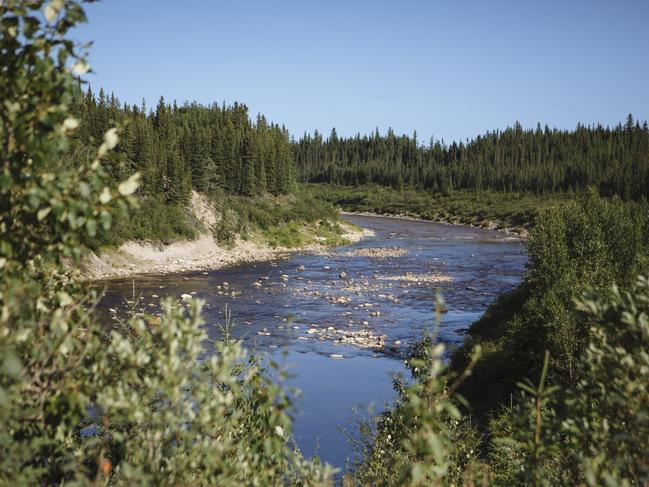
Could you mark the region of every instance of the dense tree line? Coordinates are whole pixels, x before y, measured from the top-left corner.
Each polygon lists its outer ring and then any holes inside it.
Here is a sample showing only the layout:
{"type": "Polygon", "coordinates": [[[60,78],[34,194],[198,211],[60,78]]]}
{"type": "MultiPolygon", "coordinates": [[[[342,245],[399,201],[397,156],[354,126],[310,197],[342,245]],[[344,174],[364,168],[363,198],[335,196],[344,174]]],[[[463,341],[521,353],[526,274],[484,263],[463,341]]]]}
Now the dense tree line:
{"type": "Polygon", "coordinates": [[[195,103],[169,104],[161,97],[155,109],[150,111],[143,102],[141,106],[122,104],[114,95],[107,96],[101,89],[97,97],[89,87],[85,93],[79,87],[74,98],[73,113],[81,122],[74,147],[75,161],[83,160],[88,151],[99,144],[105,131],[114,126],[120,127],[120,141],[110,159],[108,170],[117,181],[138,170],[143,176],[141,191],[143,197],[165,194],[167,204],[184,203],[192,188],[201,192],[209,192],[218,188],[230,194],[249,195],[264,193],[280,194],[288,192],[295,178],[294,157],[287,130],[266,120],[264,116],[258,115],[254,122],[250,120],[247,105],[236,103],[230,106],[214,104],[206,106],[195,103]]]}
{"type": "Polygon", "coordinates": [[[612,127],[578,125],[574,131],[538,127],[525,130],[519,123],[502,131],[489,132],[474,139],[448,145],[441,141],[432,140],[428,145],[420,144],[416,133],[411,137],[405,135],[397,136],[391,129],[385,136],[376,131],[371,135],[339,138],[334,128],[327,139],[316,131],[313,135],[307,133],[295,144],[298,170],[301,178],[306,181],[353,185],[375,183],[396,188],[411,187],[443,192],[460,189],[532,192],[538,194],[573,191],[595,186],[604,194],[617,194],[627,199],[649,195],[649,127],[646,121],[642,124],[629,115],[625,123],[612,127]]]}

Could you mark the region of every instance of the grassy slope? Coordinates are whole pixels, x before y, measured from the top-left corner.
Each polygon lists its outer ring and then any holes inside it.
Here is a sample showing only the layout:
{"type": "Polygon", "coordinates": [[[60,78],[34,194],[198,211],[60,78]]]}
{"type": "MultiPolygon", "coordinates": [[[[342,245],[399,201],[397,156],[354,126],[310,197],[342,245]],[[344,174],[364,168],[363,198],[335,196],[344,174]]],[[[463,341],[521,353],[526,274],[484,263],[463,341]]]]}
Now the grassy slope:
{"type": "MultiPolygon", "coordinates": [[[[212,230],[217,241],[227,245],[233,243],[238,234],[244,239],[257,238],[274,247],[298,248],[317,242],[327,245],[337,245],[345,243],[343,236],[344,228],[340,226],[339,214],[330,203],[313,197],[299,187],[293,194],[281,196],[264,195],[252,198],[227,195],[222,193],[213,193],[208,196],[218,215],[216,224],[212,230]]],[[[91,248],[115,247],[127,241],[140,241],[156,243],[190,240],[210,230],[196,215],[191,205],[167,205],[161,197],[141,200],[140,207],[127,218],[118,218],[113,232],[102,240],[91,242],[91,248]]]]}
{"type": "Polygon", "coordinates": [[[246,239],[256,234],[272,247],[300,248],[317,242],[327,245],[339,245],[345,243],[343,236],[344,230],[340,223],[338,211],[334,209],[332,205],[315,198],[302,189],[298,189],[294,194],[278,197],[268,195],[256,198],[236,197],[217,195],[213,196],[214,205],[221,213],[221,217],[214,230],[217,241],[230,244],[237,234],[246,239]]]}

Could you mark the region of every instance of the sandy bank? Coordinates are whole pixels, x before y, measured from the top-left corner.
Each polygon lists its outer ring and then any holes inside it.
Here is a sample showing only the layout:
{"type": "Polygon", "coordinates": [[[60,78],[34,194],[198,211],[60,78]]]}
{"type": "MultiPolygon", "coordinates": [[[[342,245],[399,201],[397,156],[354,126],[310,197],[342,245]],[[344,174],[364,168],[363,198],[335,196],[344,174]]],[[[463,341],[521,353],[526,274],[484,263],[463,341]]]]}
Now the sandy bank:
{"type": "MultiPolygon", "coordinates": [[[[209,233],[204,233],[194,240],[176,242],[166,245],[141,242],[126,242],[117,249],[107,249],[98,254],[93,252],[85,258],[81,267],[82,274],[89,280],[117,277],[139,274],[160,274],[212,270],[236,264],[274,259],[291,253],[321,250],[325,245],[316,243],[300,248],[269,247],[258,234],[247,240],[238,238],[231,247],[221,246],[209,233]]],[[[218,214],[205,198],[193,192],[190,208],[207,229],[211,228],[218,220],[218,214]]],[[[363,229],[341,222],[344,233],[342,237],[350,244],[374,233],[363,229]]]]}
{"type": "MultiPolygon", "coordinates": [[[[156,273],[160,274],[212,270],[236,264],[274,259],[291,253],[314,251],[321,249],[324,245],[314,244],[296,249],[280,248],[272,248],[262,242],[250,240],[246,241],[239,238],[231,248],[222,247],[210,235],[204,234],[192,241],[176,242],[166,246],[158,246],[147,243],[129,242],[122,245],[116,250],[106,250],[99,255],[92,253],[85,260],[82,267],[83,275],[91,280],[140,274],[156,273]]],[[[343,224],[347,231],[343,236],[350,244],[368,236],[368,231],[360,231],[343,224]]]]}

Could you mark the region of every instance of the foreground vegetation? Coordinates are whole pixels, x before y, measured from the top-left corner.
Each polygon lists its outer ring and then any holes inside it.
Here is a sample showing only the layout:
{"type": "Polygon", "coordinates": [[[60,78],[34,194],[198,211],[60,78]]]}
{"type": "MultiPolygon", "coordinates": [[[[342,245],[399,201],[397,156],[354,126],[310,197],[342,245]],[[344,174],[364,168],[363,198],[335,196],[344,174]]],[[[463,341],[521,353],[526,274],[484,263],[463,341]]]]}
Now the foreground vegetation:
{"type": "Polygon", "coordinates": [[[545,351],[551,351],[552,363],[549,377],[557,385],[573,387],[581,378],[575,369],[580,357],[585,353],[590,335],[588,320],[575,309],[574,302],[585,292],[603,294],[613,283],[625,290],[630,289],[638,274],[646,271],[649,252],[649,206],[645,203],[634,204],[600,198],[593,194],[580,201],[574,201],[544,212],[538,218],[527,246],[529,261],[523,283],[512,292],[500,297],[470,329],[466,342],[454,357],[454,367],[458,372],[468,363],[471,348],[481,345],[483,356],[461,390],[481,416],[486,411],[508,402],[516,384],[525,378],[538,376],[545,351]]]}
{"type": "Polygon", "coordinates": [[[137,175],[113,186],[103,163],[119,140],[114,130],[108,130],[90,162],[74,168],[55,167],[68,145],[69,135],[79,124],[70,114],[72,79],[67,67],[85,65],[65,36],[70,27],[85,17],[77,2],[5,2],[0,8],[1,20],[0,52],[14,70],[0,70],[0,90],[10,97],[2,114],[2,176],[0,180],[0,398],[0,485],[320,485],[331,473],[314,462],[304,461],[292,445],[288,396],[267,379],[259,364],[236,343],[216,344],[207,359],[199,301],[188,312],[166,301],[161,320],[140,314],[110,330],[96,323],[93,311],[97,299],[70,270],[69,261],[80,257],[84,241],[112,228],[112,209],[125,212],[136,203],[137,175]],[[42,7],[46,21],[40,22],[42,7]]]}
{"type": "Polygon", "coordinates": [[[630,205],[617,200],[609,201],[592,194],[588,199],[543,212],[532,232],[528,247],[530,263],[523,283],[511,293],[500,298],[487,311],[482,319],[473,325],[462,348],[453,352],[450,367],[442,365],[443,349],[428,338],[414,348],[410,362],[414,383],[399,385],[400,396],[395,405],[379,418],[376,434],[367,424],[361,426],[361,460],[356,466],[355,479],[372,484],[389,485],[471,485],[483,483],[501,485],[645,485],[649,480],[649,463],[646,456],[649,446],[649,354],[649,281],[636,273],[645,271],[649,252],[649,210],[646,204],[630,205]]]}
{"type": "MultiPolygon", "coordinates": [[[[0,7],[0,49],[6,69],[0,70],[0,90],[6,97],[0,120],[2,173],[0,183],[0,485],[331,485],[332,469],[301,457],[291,440],[290,399],[237,341],[209,342],[202,327],[200,301],[193,301],[188,312],[166,300],[161,318],[138,314],[110,329],[95,322],[96,296],[83,284],[68,263],[81,257],[86,244],[105,236],[143,200],[135,197],[140,183],[138,174],[116,179],[112,163],[120,139],[115,129],[106,130],[97,149],[88,149],[89,157],[71,165],[68,155],[80,120],[73,117],[75,81],[72,75],[88,68],[66,34],[84,16],[79,4],[72,0],[4,2],[0,7]]],[[[472,328],[468,343],[456,353],[450,367],[444,366],[444,348],[428,338],[414,348],[410,363],[414,380],[399,386],[400,398],[379,420],[377,431],[364,428],[363,456],[346,480],[353,484],[400,485],[646,485],[649,481],[649,281],[635,274],[646,269],[649,228],[646,203],[631,204],[592,196],[541,213],[528,244],[531,263],[522,286],[496,303],[482,321],[472,328]],[[458,394],[468,395],[478,391],[468,404],[458,394]]],[[[248,221],[265,230],[282,244],[296,217],[324,225],[322,211],[306,202],[276,206],[277,200],[230,200],[235,230],[248,221]]],[[[222,229],[226,240],[232,231],[228,225],[222,229]]]]}

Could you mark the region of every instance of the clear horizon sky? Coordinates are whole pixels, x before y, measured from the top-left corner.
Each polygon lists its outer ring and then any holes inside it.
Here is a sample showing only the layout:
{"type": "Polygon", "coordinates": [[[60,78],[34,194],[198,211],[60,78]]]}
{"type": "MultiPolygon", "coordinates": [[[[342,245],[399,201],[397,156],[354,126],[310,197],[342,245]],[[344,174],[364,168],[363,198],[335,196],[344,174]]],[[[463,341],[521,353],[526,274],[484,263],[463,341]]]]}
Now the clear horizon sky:
{"type": "Polygon", "coordinates": [[[420,141],[427,142],[431,136],[448,141],[464,139],[520,121],[527,128],[538,123],[560,128],[574,128],[577,123],[612,125],[623,121],[629,112],[641,120],[649,119],[649,0],[479,1],[350,0],[290,1],[107,0],[86,6],[89,23],[77,29],[74,36],[79,41],[95,41],[88,58],[95,73],[87,77],[94,91],[101,87],[129,103],[139,104],[143,97],[151,108],[162,94],[166,100],[230,103],[237,101],[247,104],[253,117],[260,111],[270,120],[284,124],[296,138],[316,129],[328,136],[333,126],[340,135],[366,134],[378,127],[383,134],[390,126],[398,133],[412,134],[416,129],[420,141]]]}

